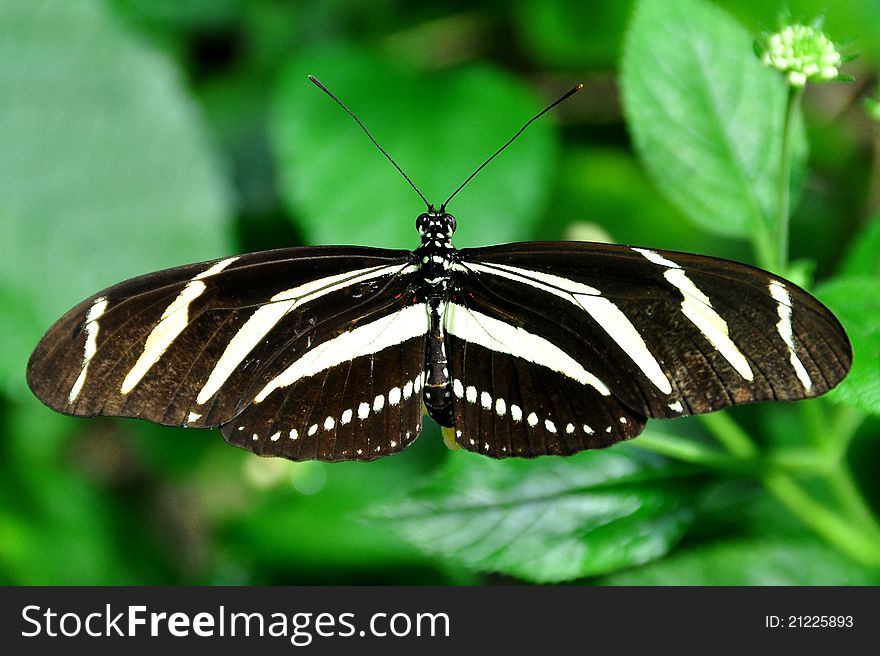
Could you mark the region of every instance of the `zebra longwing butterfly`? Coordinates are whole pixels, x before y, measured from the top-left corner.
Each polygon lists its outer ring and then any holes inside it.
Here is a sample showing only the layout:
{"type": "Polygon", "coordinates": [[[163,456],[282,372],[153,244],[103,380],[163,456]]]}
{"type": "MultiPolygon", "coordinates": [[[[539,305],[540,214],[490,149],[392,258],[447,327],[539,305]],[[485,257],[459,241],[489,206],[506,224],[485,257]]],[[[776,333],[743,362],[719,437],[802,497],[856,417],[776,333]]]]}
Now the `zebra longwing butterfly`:
{"type": "MultiPolygon", "coordinates": [[[[703,414],[736,404],[773,400],[789,401],[818,396],[833,388],[848,373],[853,355],[846,333],[831,312],[801,288],[765,271],[722,259],[636,247],[583,242],[531,242],[457,250],[450,241],[457,223],[445,206],[462,187],[537,118],[576,91],[578,86],[533,118],[481,166],[437,210],[431,205],[415,222],[422,243],[412,252],[352,246],[300,247],[253,253],[150,273],[107,288],[73,308],[46,333],[29,360],[27,378],[32,391],[48,406],[67,415],[136,417],[167,425],[220,429],[227,441],[257,454],[299,460],[369,460],[404,450],[421,433],[423,410],[444,428],[448,443],[495,458],[570,454],[638,436],[648,419],[703,414]]],[[[358,120],[362,129],[423,198],[421,193],[358,120]]],[[[357,120],[337,98],[312,77],[315,83],[357,120]]]]}

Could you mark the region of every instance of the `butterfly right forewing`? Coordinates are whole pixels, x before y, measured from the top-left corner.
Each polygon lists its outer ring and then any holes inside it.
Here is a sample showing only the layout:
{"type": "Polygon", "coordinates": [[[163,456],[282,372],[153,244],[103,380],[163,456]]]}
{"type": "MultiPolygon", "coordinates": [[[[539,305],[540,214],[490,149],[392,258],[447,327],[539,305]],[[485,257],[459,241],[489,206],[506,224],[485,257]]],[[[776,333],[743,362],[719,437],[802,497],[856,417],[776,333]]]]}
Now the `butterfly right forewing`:
{"type": "Polygon", "coordinates": [[[58,411],[81,416],[112,415],[138,417],[169,425],[216,426],[232,421],[250,402],[248,395],[280,374],[293,361],[363,317],[376,319],[399,311],[412,284],[412,269],[406,252],[354,247],[281,249],[228,258],[149,274],[111,287],[76,306],[49,330],[35,350],[28,365],[28,382],[38,397],[58,411]]]}

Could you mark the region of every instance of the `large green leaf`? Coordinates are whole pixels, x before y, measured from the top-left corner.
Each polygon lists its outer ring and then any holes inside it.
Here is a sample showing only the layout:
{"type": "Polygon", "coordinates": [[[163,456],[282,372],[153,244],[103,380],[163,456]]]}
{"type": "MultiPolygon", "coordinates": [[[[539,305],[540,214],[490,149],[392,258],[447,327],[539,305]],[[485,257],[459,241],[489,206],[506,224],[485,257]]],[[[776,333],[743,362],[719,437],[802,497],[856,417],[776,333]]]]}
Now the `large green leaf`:
{"type": "Polygon", "coordinates": [[[869,277],[839,277],[825,283],[816,290],[816,294],[836,315],[844,326],[852,342],[854,355],[852,371],[831,394],[833,398],[868,413],[880,414],[880,318],[880,279],[869,277]]]}
{"type": "Polygon", "coordinates": [[[622,149],[595,147],[569,150],[563,158],[550,211],[538,238],[571,238],[570,227],[583,222],[599,224],[619,243],[693,252],[711,253],[716,256],[742,260],[749,255],[742,243],[693,230],[682,214],[665,200],[651,183],[633,154],[622,149]]]}
{"type": "MultiPolygon", "coordinates": [[[[782,76],[761,65],[753,52],[751,36],[724,12],[701,0],[678,0],[674,2],[640,1],[625,42],[622,70],[624,107],[637,150],[660,189],[702,228],[717,234],[745,237],[755,230],[764,230],[777,208],[781,137],[787,94],[782,76]]],[[[797,129],[794,172],[802,170],[806,147],[801,129],[797,129]]]]}
{"type": "Polygon", "coordinates": [[[10,350],[7,334],[33,345],[54,319],[85,296],[126,277],[162,267],[219,256],[230,250],[225,229],[229,215],[227,194],[193,105],[184,94],[176,73],[169,63],[134,38],[95,0],[8,0],[0,5],[0,93],[5,108],[0,114],[0,238],[0,294],[12,307],[0,315],[0,375],[11,389],[21,388],[28,349],[10,350]]]}
{"type": "MultiPolygon", "coordinates": [[[[274,106],[272,130],[282,193],[311,243],[356,243],[375,246],[412,248],[418,243],[413,221],[425,206],[352,121],[305,77],[314,73],[355,112],[432,203],[439,205],[476,167],[510,137],[539,107],[537,99],[520,83],[494,67],[469,67],[446,73],[419,72],[365,51],[329,47],[307,52],[291,62],[281,80],[274,106]]],[[[547,196],[553,168],[554,142],[551,117],[537,122],[454,199],[449,208],[458,218],[457,246],[476,246],[524,238],[538,217],[547,196]]]]}
{"type": "Polygon", "coordinates": [[[811,537],[803,536],[797,540],[790,538],[741,538],[707,543],[681,549],[661,560],[636,568],[615,573],[601,579],[602,584],[616,585],[880,585],[880,573],[863,568],[811,537]]]}
{"type": "Polygon", "coordinates": [[[388,526],[425,552],[469,570],[498,572],[537,582],[563,581],[607,572],[662,556],[678,541],[694,520],[695,488],[700,480],[691,472],[636,449],[619,446],[607,451],[582,453],[566,458],[494,461],[468,452],[455,453],[439,476],[405,501],[376,510],[388,526]]]}

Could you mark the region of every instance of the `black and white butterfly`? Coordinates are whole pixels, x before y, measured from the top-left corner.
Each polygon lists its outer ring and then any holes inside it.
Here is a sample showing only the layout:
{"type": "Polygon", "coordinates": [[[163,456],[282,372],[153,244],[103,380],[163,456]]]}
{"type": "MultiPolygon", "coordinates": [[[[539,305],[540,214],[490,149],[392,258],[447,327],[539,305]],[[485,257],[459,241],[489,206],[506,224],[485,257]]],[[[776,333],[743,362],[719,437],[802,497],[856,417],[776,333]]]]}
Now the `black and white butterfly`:
{"type": "Polygon", "coordinates": [[[570,454],[638,436],[648,419],[702,414],[733,405],[767,400],[788,401],[818,396],[833,388],[849,371],[853,354],[845,331],[830,311],[802,289],[765,271],[726,260],[645,248],[582,242],[531,242],[458,250],[450,243],[457,221],[445,210],[448,202],[416,218],[421,243],[414,252],[351,246],[301,247],[253,253],[150,273],[108,288],[75,306],[48,331],[31,356],[26,377],[32,390],[47,405],[64,414],[138,417],[169,426],[219,427],[227,441],[261,455],[301,460],[369,460],[404,450],[420,434],[424,409],[460,447],[496,458],[570,454]]]}

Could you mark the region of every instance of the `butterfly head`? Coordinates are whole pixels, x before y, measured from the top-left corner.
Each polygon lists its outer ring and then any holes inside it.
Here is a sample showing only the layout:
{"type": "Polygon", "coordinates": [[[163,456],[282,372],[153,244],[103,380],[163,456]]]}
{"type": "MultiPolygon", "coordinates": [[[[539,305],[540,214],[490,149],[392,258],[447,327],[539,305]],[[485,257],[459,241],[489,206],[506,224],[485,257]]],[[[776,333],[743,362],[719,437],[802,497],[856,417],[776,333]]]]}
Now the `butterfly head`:
{"type": "Polygon", "coordinates": [[[438,211],[431,207],[428,212],[420,214],[417,218],[416,223],[416,227],[424,242],[443,241],[449,241],[456,229],[457,225],[456,218],[444,210],[438,211]]]}

